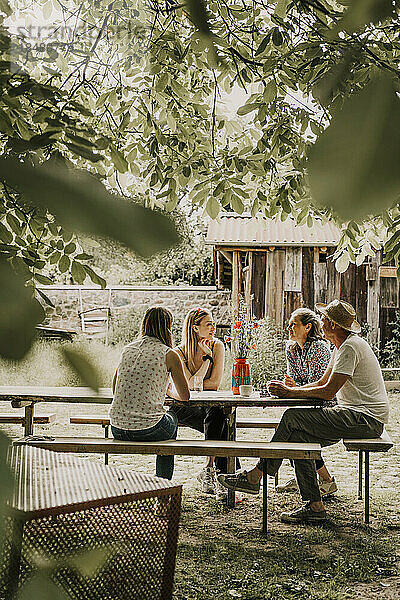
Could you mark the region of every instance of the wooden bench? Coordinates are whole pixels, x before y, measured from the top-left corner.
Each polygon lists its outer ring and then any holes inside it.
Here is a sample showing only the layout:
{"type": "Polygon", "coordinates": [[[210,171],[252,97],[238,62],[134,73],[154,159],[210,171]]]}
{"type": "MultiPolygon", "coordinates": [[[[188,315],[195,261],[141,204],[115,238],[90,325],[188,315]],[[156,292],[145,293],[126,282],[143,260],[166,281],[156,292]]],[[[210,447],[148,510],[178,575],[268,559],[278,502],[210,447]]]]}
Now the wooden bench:
{"type": "MultiPolygon", "coordinates": [[[[40,436],[32,436],[13,442],[18,445],[25,444],[60,452],[124,454],[167,455],[210,456],[273,458],[303,459],[314,460],[321,457],[321,448],[319,444],[264,442],[224,441],[184,440],[169,440],[161,442],[126,442],[112,439],[82,438],[75,438],[67,437],[40,439],[40,436]]],[[[263,482],[263,532],[267,532],[267,475],[264,471],[263,482]]]]}
{"type": "Polygon", "coordinates": [[[370,495],[369,487],[370,480],[369,475],[369,456],[370,452],[387,452],[394,446],[389,436],[385,430],[379,438],[365,439],[347,439],[342,441],[347,451],[357,451],[359,455],[358,480],[358,498],[362,500],[363,494],[363,456],[364,458],[365,473],[364,484],[364,519],[365,523],[369,523],[369,512],[370,502],[369,493],[370,495]]]}
{"type": "MultiPolygon", "coordinates": [[[[84,415],[79,415],[70,417],[70,424],[101,425],[104,429],[104,435],[107,440],[109,436],[110,418],[105,415],[100,416],[84,415]]],[[[236,428],[277,428],[281,418],[256,418],[238,418],[236,421],[236,428]]],[[[105,452],[105,464],[108,464],[108,454],[105,452]]],[[[278,485],[278,473],[275,479],[275,485],[278,485]]]]}
{"type": "MultiPolygon", "coordinates": [[[[25,414],[4,413],[0,413],[0,424],[18,424],[24,426],[25,424],[25,414]]],[[[36,424],[50,424],[56,422],[56,414],[48,414],[44,415],[35,415],[33,418],[33,422],[36,424]]]]}

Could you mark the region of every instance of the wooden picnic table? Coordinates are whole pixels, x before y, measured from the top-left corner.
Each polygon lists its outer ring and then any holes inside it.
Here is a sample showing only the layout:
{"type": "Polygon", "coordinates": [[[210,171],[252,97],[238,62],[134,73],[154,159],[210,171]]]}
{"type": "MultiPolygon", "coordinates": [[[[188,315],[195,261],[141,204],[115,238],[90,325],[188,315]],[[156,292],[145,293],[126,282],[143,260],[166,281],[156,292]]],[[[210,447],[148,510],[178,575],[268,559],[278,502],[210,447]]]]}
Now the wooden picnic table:
{"type": "Polygon", "coordinates": [[[8,461],[15,477],[14,495],[9,507],[9,514],[12,520],[8,534],[11,539],[10,545],[4,544],[3,553],[9,547],[8,556],[0,563],[8,565],[2,579],[5,589],[0,591],[0,596],[10,600],[14,598],[18,587],[37,567],[37,559],[30,560],[42,552],[47,557],[52,556],[55,561],[64,559],[63,569],[54,574],[59,585],[75,585],[81,593],[86,590],[81,586],[90,586],[94,597],[108,596],[107,588],[115,599],[144,598],[155,600],[159,598],[171,599],[174,573],[182,487],[157,477],[102,465],[73,456],[25,445],[10,447],[8,461]],[[107,558],[98,575],[89,577],[88,581],[82,581],[66,558],[94,549],[107,551],[107,558]],[[166,509],[162,516],[157,513],[155,501],[150,498],[162,498],[161,505],[166,509]]]}
{"type": "MultiPolygon", "coordinates": [[[[88,387],[58,387],[0,386],[0,400],[10,401],[15,408],[25,407],[25,436],[32,435],[33,427],[34,405],[39,402],[91,403],[102,404],[111,404],[113,397],[112,388],[100,388],[97,393],[88,387]]],[[[285,399],[267,396],[261,396],[257,391],[249,397],[235,395],[230,391],[214,391],[191,392],[190,400],[183,404],[191,406],[210,407],[216,406],[222,408],[227,417],[228,427],[228,440],[236,441],[236,408],[241,407],[256,407],[267,408],[271,407],[318,406],[322,405],[322,400],[301,398],[295,399],[285,399]]],[[[235,472],[235,457],[228,457],[227,472],[235,472]]],[[[228,506],[233,508],[235,501],[235,493],[228,490],[228,506]]],[[[176,401],[167,399],[166,404],[172,404],[176,401]]]]}

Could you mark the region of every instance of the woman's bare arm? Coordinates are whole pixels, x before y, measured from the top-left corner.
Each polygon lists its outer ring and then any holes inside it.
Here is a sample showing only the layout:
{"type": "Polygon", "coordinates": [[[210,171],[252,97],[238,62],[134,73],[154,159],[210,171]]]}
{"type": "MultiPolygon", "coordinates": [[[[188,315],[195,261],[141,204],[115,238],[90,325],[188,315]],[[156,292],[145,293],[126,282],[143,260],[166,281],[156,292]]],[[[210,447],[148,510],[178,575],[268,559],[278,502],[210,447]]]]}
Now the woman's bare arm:
{"type": "Polygon", "coordinates": [[[182,363],[178,355],[173,349],[167,352],[166,359],[166,363],[167,369],[171,374],[178,396],[176,399],[186,401],[190,399],[190,393],[187,381],[183,370],[182,363]]]}
{"type": "MultiPolygon", "coordinates": [[[[213,363],[211,373],[209,378],[204,379],[203,386],[205,390],[218,390],[221,383],[224,367],[225,351],[224,346],[220,340],[216,339],[214,344],[213,353],[213,363]]],[[[209,361],[207,360],[203,362],[205,362],[208,370],[209,361]]]]}

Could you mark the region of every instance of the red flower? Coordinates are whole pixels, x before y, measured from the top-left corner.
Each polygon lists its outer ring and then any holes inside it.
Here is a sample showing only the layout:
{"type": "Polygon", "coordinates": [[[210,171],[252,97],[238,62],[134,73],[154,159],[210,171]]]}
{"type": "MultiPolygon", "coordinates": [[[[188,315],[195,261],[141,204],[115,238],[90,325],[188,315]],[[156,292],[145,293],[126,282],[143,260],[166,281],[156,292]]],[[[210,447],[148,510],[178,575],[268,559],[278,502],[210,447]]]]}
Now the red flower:
{"type": "Polygon", "coordinates": [[[253,345],[252,343],[252,347],[255,351],[257,347],[255,343],[253,345]]]}
{"type": "Polygon", "coordinates": [[[255,329],[259,328],[259,324],[258,322],[254,322],[253,324],[253,328],[255,329]]]}
{"type": "Polygon", "coordinates": [[[229,342],[231,341],[231,337],[229,336],[224,336],[224,340],[225,342],[229,342]]]}
{"type": "Polygon", "coordinates": [[[234,329],[238,329],[242,326],[242,322],[240,321],[236,321],[234,327],[234,329]]]}

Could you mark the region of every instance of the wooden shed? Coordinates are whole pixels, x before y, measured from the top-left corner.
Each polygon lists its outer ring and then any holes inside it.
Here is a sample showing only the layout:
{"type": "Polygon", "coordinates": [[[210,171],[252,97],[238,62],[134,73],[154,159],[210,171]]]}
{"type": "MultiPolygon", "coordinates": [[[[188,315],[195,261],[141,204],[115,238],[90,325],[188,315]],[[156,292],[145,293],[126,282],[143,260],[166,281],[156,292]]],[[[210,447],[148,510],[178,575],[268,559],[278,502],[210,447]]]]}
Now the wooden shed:
{"type": "Polygon", "coordinates": [[[339,229],[331,223],[315,223],[311,229],[306,225],[298,226],[291,217],[284,221],[225,213],[208,225],[206,243],[214,246],[214,267],[215,279],[218,289],[232,289],[233,311],[237,312],[239,293],[243,294],[248,306],[252,305],[253,314],[258,318],[269,316],[281,327],[285,326],[292,311],[301,306],[314,307],[317,302],[329,302],[338,297],[352,304],[361,323],[369,323],[371,342],[385,342],[390,336],[389,323],[393,320],[395,312],[399,307],[399,287],[394,267],[384,267],[380,265],[380,252],[357,267],[352,263],[345,273],[341,274],[336,271],[332,257],[340,237],[339,229]]]}

